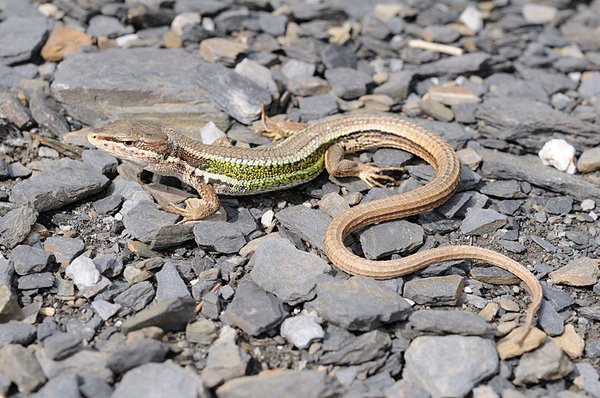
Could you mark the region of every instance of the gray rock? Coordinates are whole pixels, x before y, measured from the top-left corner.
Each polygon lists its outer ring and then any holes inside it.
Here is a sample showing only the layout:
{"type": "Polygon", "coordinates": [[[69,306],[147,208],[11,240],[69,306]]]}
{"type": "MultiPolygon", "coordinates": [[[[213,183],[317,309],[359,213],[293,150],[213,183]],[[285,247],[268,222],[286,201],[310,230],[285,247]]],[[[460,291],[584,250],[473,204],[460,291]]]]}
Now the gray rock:
{"type": "Polygon", "coordinates": [[[472,336],[461,336],[451,335],[438,337],[432,336],[421,336],[413,340],[405,354],[406,363],[403,375],[404,380],[413,381],[434,397],[460,397],[468,394],[478,382],[498,372],[499,360],[494,341],[472,336]]]}
{"type": "Polygon", "coordinates": [[[481,267],[471,267],[469,274],[470,277],[481,282],[493,284],[502,284],[507,285],[514,284],[518,284],[522,281],[513,274],[501,268],[494,266],[485,266],[481,267]]]}
{"type": "Polygon", "coordinates": [[[69,125],[64,115],[55,109],[55,107],[51,106],[47,95],[40,90],[37,90],[29,95],[29,108],[33,117],[38,125],[46,129],[55,133],[66,133],[70,131],[69,125]]]}
{"type": "MultiPolygon", "coordinates": [[[[92,124],[98,120],[107,120],[117,115],[121,118],[143,114],[150,115],[160,114],[163,123],[177,129],[198,129],[211,120],[222,130],[227,124],[225,113],[218,111],[208,98],[209,93],[199,85],[197,80],[199,76],[206,76],[205,80],[214,78],[212,69],[208,70],[207,66],[198,56],[178,50],[141,48],[139,49],[112,49],[99,52],[74,54],[59,64],[51,88],[54,97],[59,100],[71,116],[87,124],[92,124]],[[144,90],[140,91],[142,85],[144,90]]],[[[208,90],[220,90],[214,86],[209,86],[208,90]]]]}
{"type": "Polygon", "coordinates": [[[445,276],[424,278],[415,278],[405,283],[403,296],[419,304],[436,305],[457,305],[459,299],[463,289],[465,281],[463,277],[458,275],[449,275],[445,276]]]}
{"type": "Polygon", "coordinates": [[[341,326],[350,330],[368,331],[378,328],[383,324],[406,319],[411,309],[410,305],[402,298],[392,291],[382,286],[374,280],[364,277],[353,277],[348,280],[331,279],[322,281],[317,284],[317,298],[305,306],[316,310],[319,316],[331,323],[341,326]]]}
{"type": "Polygon", "coordinates": [[[102,299],[95,299],[92,303],[92,307],[101,318],[106,321],[116,314],[122,307],[122,306],[118,304],[114,304],[102,299]]]}
{"type": "Polygon", "coordinates": [[[119,211],[124,201],[124,197],[120,195],[111,195],[104,198],[98,200],[93,203],[94,210],[98,213],[102,215],[109,214],[113,214],[119,211]]]}
{"type": "Polygon", "coordinates": [[[477,314],[461,311],[417,310],[409,316],[409,321],[417,331],[439,334],[481,335],[487,335],[494,332],[494,327],[488,323],[485,319],[477,314]]]}
{"type": "Polygon", "coordinates": [[[209,291],[202,296],[202,302],[203,304],[201,313],[204,316],[211,319],[217,319],[221,312],[221,301],[219,297],[215,292],[209,291]]]}
{"type": "Polygon", "coordinates": [[[600,147],[596,147],[583,151],[577,162],[577,170],[583,173],[587,173],[595,171],[600,169],[600,147]]]}
{"type": "MultiPolygon", "coordinates": [[[[321,356],[320,361],[325,364],[348,365],[356,365],[375,360],[384,357],[391,347],[391,339],[388,334],[378,330],[374,330],[355,337],[350,334],[344,339],[343,344],[340,348],[330,351],[328,345],[332,343],[326,341],[322,350],[328,351],[321,356]]],[[[329,327],[328,333],[331,331],[329,327]]]]}
{"type": "Polygon", "coordinates": [[[543,249],[547,252],[552,253],[556,252],[557,248],[556,246],[544,239],[538,236],[534,235],[530,235],[531,240],[536,243],[543,249]]]}
{"type": "Polygon", "coordinates": [[[299,349],[307,348],[313,341],[324,337],[325,333],[320,324],[320,320],[313,312],[308,315],[298,315],[284,320],[281,325],[280,332],[281,336],[283,337],[299,349]]]}
{"type": "Polygon", "coordinates": [[[121,374],[126,372],[131,369],[150,362],[163,362],[169,350],[169,346],[161,341],[143,338],[131,342],[113,352],[107,362],[108,367],[116,374],[121,374]]]}
{"type": "Polygon", "coordinates": [[[0,323],[0,347],[11,344],[17,344],[28,345],[36,336],[36,328],[28,323],[12,320],[7,323],[0,323]]]}
{"type": "Polygon", "coordinates": [[[11,320],[18,320],[22,319],[23,315],[16,295],[11,288],[9,284],[4,283],[0,283],[0,323],[5,323],[11,320]]]}
{"type": "Polygon", "coordinates": [[[162,301],[166,299],[191,297],[191,296],[185,283],[179,274],[179,273],[172,262],[166,262],[160,271],[155,275],[157,283],[156,298],[158,302],[162,301]]]}
{"type": "Polygon", "coordinates": [[[0,255],[0,284],[11,285],[13,274],[14,276],[14,271],[12,263],[1,254],[0,255]]]}
{"type": "Polygon", "coordinates": [[[214,387],[226,381],[245,375],[247,369],[250,356],[245,350],[237,346],[236,341],[236,331],[232,328],[225,325],[222,329],[219,337],[209,350],[205,368],[202,372],[201,377],[205,384],[210,388],[214,387]]]}
{"type": "Polygon", "coordinates": [[[325,76],[331,86],[334,93],[339,97],[348,100],[358,98],[366,93],[366,85],[371,82],[371,77],[354,69],[345,67],[339,67],[332,69],[327,69],[325,72],[325,76]]]}
{"type": "Polygon", "coordinates": [[[552,304],[556,311],[561,311],[575,304],[574,298],[568,293],[563,290],[560,290],[554,287],[549,286],[545,284],[542,284],[543,294],[550,304],[552,304]]]}
{"type": "Polygon", "coordinates": [[[304,97],[299,98],[300,115],[301,121],[307,121],[319,119],[335,113],[338,109],[338,105],[335,99],[335,97],[330,94],[321,94],[304,97]]]}
{"type": "MultiPolygon", "coordinates": [[[[0,117],[11,123],[11,124],[20,129],[27,129],[32,126],[34,122],[28,109],[21,104],[15,96],[6,92],[0,92],[0,117]]],[[[0,179],[4,179],[9,177],[9,173],[7,165],[3,162],[0,173],[0,179]]],[[[0,86],[2,85],[0,77],[0,86]]],[[[0,70],[0,76],[2,73],[0,70]]]]}
{"type": "Polygon", "coordinates": [[[163,363],[151,363],[140,366],[126,373],[121,381],[116,387],[112,398],[132,398],[139,397],[156,398],[168,396],[172,396],[176,390],[178,397],[185,398],[208,398],[210,395],[206,390],[200,378],[194,373],[170,361],[163,363]]]}
{"type": "Polygon", "coordinates": [[[65,374],[74,375],[83,379],[87,379],[98,378],[107,381],[111,381],[113,377],[112,372],[106,366],[107,354],[89,350],[82,350],[63,360],[59,361],[54,361],[47,357],[44,349],[38,349],[35,353],[36,358],[41,366],[46,376],[51,379],[65,374]]]}
{"type": "Polygon", "coordinates": [[[23,77],[13,68],[7,66],[3,64],[0,64],[0,88],[7,89],[13,89],[18,87],[20,81],[23,77]]]}
{"type": "Polygon", "coordinates": [[[403,220],[397,220],[375,225],[368,228],[360,234],[360,241],[364,254],[367,259],[377,259],[397,253],[404,254],[414,251],[420,247],[424,242],[424,231],[422,227],[416,224],[403,220]]]}
{"type": "Polygon", "coordinates": [[[570,196],[561,196],[559,197],[555,197],[548,199],[544,208],[546,212],[552,214],[565,215],[571,212],[573,204],[573,198],[570,196]]]}
{"type": "Polygon", "coordinates": [[[387,81],[374,89],[374,94],[380,94],[387,95],[398,101],[404,100],[408,95],[412,80],[415,74],[414,71],[401,71],[390,74],[388,81],[387,81]]]}
{"type": "Polygon", "coordinates": [[[44,250],[53,254],[57,262],[66,267],[69,264],[85,250],[85,245],[81,239],[59,236],[51,236],[46,239],[43,244],[44,250]]]}
{"type": "Polygon", "coordinates": [[[0,394],[2,394],[6,395],[8,392],[12,384],[12,382],[4,373],[0,372],[0,394]]]}
{"type": "Polygon", "coordinates": [[[538,383],[541,381],[548,381],[561,379],[570,373],[573,369],[573,365],[566,355],[556,343],[551,340],[547,340],[542,346],[534,351],[525,354],[521,357],[517,366],[514,370],[515,377],[514,382],[517,385],[523,385],[531,383],[538,383]]]}
{"type": "Polygon", "coordinates": [[[318,249],[323,250],[323,238],[326,230],[331,218],[321,211],[308,208],[302,205],[298,205],[289,207],[275,214],[276,219],[280,222],[282,226],[289,230],[318,249]]]}
{"type": "Polygon", "coordinates": [[[253,267],[250,275],[255,283],[263,289],[273,294],[286,303],[293,305],[312,299],[315,295],[315,288],[318,278],[324,274],[329,272],[331,268],[327,263],[316,255],[298,250],[288,241],[284,239],[266,239],[258,246],[250,262],[253,267]]]}
{"type": "Polygon", "coordinates": [[[468,208],[466,216],[461,225],[461,232],[466,235],[483,235],[493,233],[499,228],[503,226],[508,222],[508,218],[504,215],[492,209],[468,208]]]}
{"type": "Polygon", "coordinates": [[[338,45],[330,44],[323,47],[320,53],[321,59],[323,63],[327,69],[331,69],[341,67],[356,68],[357,64],[357,57],[354,51],[350,47],[338,45]]]}
{"type": "Polygon", "coordinates": [[[152,305],[129,318],[123,323],[122,327],[123,331],[128,332],[150,326],[156,326],[168,331],[179,331],[184,329],[187,324],[195,317],[194,308],[195,310],[195,303],[192,299],[186,298],[175,298],[168,299],[152,305]]]}
{"type": "Polygon", "coordinates": [[[9,344],[0,349],[0,371],[6,375],[12,382],[16,384],[21,392],[29,393],[36,390],[45,383],[46,378],[38,362],[32,353],[23,346],[16,344],[9,344]]]}
{"type": "Polygon", "coordinates": [[[103,15],[97,15],[89,20],[89,24],[87,28],[87,33],[94,36],[99,36],[109,38],[113,38],[127,34],[133,33],[134,30],[132,26],[125,26],[116,18],[103,15]]]}
{"type": "Polygon", "coordinates": [[[563,317],[561,316],[549,302],[544,300],[538,312],[538,324],[544,332],[550,336],[557,336],[562,334],[565,330],[564,321],[563,317]]]}
{"type": "Polygon", "coordinates": [[[186,330],[186,340],[193,343],[197,343],[204,346],[208,346],[214,342],[218,337],[217,329],[217,325],[212,321],[208,319],[204,319],[200,319],[187,325],[186,330]]]}
{"type": "Polygon", "coordinates": [[[136,312],[141,310],[147,306],[151,302],[154,297],[155,293],[154,289],[151,283],[147,281],[134,284],[133,285],[118,295],[114,298],[114,302],[123,306],[123,307],[130,308],[136,312]]]}
{"type": "Polygon", "coordinates": [[[48,337],[43,342],[44,348],[48,357],[53,360],[61,360],[68,356],[69,356],[83,348],[80,344],[83,339],[82,337],[74,334],[58,332],[48,337]]]}
{"type": "Polygon", "coordinates": [[[580,94],[583,98],[587,98],[596,96],[600,95],[600,72],[589,72],[586,74],[584,74],[584,78],[581,83],[578,90],[580,94]]]}
{"type": "Polygon", "coordinates": [[[577,385],[590,395],[595,397],[600,395],[600,384],[598,372],[591,363],[581,362],[575,364],[575,371],[579,374],[578,379],[579,379],[577,385]]]}
{"type": "Polygon", "coordinates": [[[145,243],[149,243],[155,239],[159,232],[161,227],[174,225],[179,218],[178,215],[159,210],[157,205],[152,202],[143,200],[139,202],[125,213],[123,217],[123,222],[127,230],[136,238],[145,243]]]}
{"type": "Polygon", "coordinates": [[[450,77],[472,72],[476,72],[485,67],[490,60],[490,56],[488,54],[481,52],[475,52],[463,55],[443,58],[438,61],[428,63],[420,66],[417,70],[418,75],[425,77],[430,76],[444,75],[445,76],[450,77]]]}
{"type": "Polygon", "coordinates": [[[10,261],[15,272],[19,275],[23,275],[40,272],[44,270],[51,260],[52,262],[54,258],[52,254],[40,248],[24,245],[20,245],[15,247],[10,254],[10,261]]]}
{"type": "Polygon", "coordinates": [[[283,64],[281,70],[282,74],[288,79],[303,79],[311,77],[314,75],[316,68],[316,64],[294,59],[287,59],[283,64]]]}
{"type": "Polygon", "coordinates": [[[315,398],[323,395],[327,389],[327,376],[325,372],[310,370],[282,370],[278,372],[266,373],[253,376],[240,377],[227,382],[216,390],[216,396],[219,398],[234,398],[270,396],[283,397],[291,393],[297,397],[315,398]]]}
{"type": "Polygon", "coordinates": [[[31,231],[32,226],[37,220],[38,213],[32,206],[26,205],[15,208],[7,213],[7,214],[0,218],[0,243],[10,249],[14,247],[23,241],[31,231]]]}
{"type": "Polygon", "coordinates": [[[278,93],[278,89],[277,85],[273,79],[271,70],[255,61],[245,58],[235,66],[235,70],[237,73],[251,80],[262,88],[267,90],[271,93],[278,93]]]}
{"type": "Polygon", "coordinates": [[[580,120],[566,113],[556,110],[549,105],[524,98],[508,98],[490,97],[483,102],[476,112],[477,119],[487,123],[483,132],[497,139],[512,141],[522,139],[531,139],[532,135],[550,131],[572,135],[588,144],[600,143],[598,135],[600,128],[592,124],[580,120]]]}
{"type": "Polygon", "coordinates": [[[501,198],[509,199],[514,198],[520,198],[524,196],[521,190],[519,182],[515,180],[502,180],[498,181],[486,183],[481,187],[480,192],[483,194],[494,197],[501,198]]]}
{"type": "Polygon", "coordinates": [[[37,211],[45,211],[60,208],[65,205],[72,203],[94,194],[105,188],[110,182],[105,176],[100,173],[84,168],[63,167],[41,173],[27,180],[21,182],[14,186],[11,195],[11,201],[20,204],[31,202],[37,211]]]}
{"type": "Polygon", "coordinates": [[[114,156],[110,155],[105,152],[98,150],[85,150],[82,154],[82,160],[85,164],[107,176],[115,175],[117,171],[118,161],[114,156]]]}
{"type": "Polygon", "coordinates": [[[246,243],[243,233],[237,225],[223,221],[204,221],[193,226],[193,232],[197,244],[201,246],[210,248],[224,254],[235,253],[239,251],[246,243]]]}
{"type": "Polygon", "coordinates": [[[48,19],[41,17],[26,17],[12,16],[0,23],[0,63],[7,65],[19,63],[27,61],[33,57],[41,47],[47,36],[50,27],[50,23],[48,19]]]}
{"type": "Polygon", "coordinates": [[[258,23],[261,30],[274,36],[280,36],[284,34],[286,29],[287,21],[287,15],[275,15],[268,13],[261,13],[258,19],[258,23]]]}
{"type": "Polygon", "coordinates": [[[22,276],[17,279],[17,288],[20,290],[28,290],[48,288],[52,287],[54,285],[55,279],[54,275],[50,272],[39,272],[41,273],[30,274],[22,276]]]}
{"type": "Polygon", "coordinates": [[[232,301],[228,306],[225,312],[226,318],[233,324],[252,336],[256,336],[277,326],[287,315],[283,308],[283,303],[274,295],[265,291],[249,279],[245,279],[240,282],[235,295],[232,301]]]}
{"type": "Polygon", "coordinates": [[[518,242],[500,239],[499,241],[498,239],[498,244],[504,248],[506,250],[513,253],[519,253],[517,254],[523,253],[526,251],[526,247],[522,244],[518,242]]]}
{"type": "Polygon", "coordinates": [[[74,375],[65,374],[51,379],[36,393],[31,396],[33,398],[52,398],[56,397],[67,398],[79,398],[81,397],[79,389],[77,377],[74,375]]]}

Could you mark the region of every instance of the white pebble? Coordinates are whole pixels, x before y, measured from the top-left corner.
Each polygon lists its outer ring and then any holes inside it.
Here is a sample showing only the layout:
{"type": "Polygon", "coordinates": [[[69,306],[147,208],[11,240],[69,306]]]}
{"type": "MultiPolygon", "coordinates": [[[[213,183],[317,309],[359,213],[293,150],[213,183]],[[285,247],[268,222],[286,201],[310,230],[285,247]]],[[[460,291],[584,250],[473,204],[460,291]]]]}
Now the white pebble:
{"type": "Polygon", "coordinates": [[[581,202],[581,209],[584,211],[589,211],[594,209],[595,207],[595,201],[592,199],[586,199],[581,202]]]}
{"type": "Polygon", "coordinates": [[[274,212],[273,210],[269,210],[263,214],[261,218],[261,223],[265,228],[269,227],[273,220],[274,216],[274,212]]]}
{"type": "Polygon", "coordinates": [[[200,24],[201,18],[200,14],[196,12],[185,12],[176,16],[173,20],[171,24],[171,30],[181,36],[183,33],[183,28],[189,25],[200,24]]]}
{"type": "Polygon", "coordinates": [[[200,130],[201,140],[203,144],[209,145],[213,143],[218,139],[226,137],[225,133],[220,129],[211,121],[207,122],[200,130]]]}
{"type": "Polygon", "coordinates": [[[483,26],[483,21],[481,13],[474,5],[468,5],[461,14],[459,19],[465,26],[472,30],[476,32],[480,30],[483,26]]]}
{"type": "Polygon", "coordinates": [[[575,162],[575,148],[564,140],[562,139],[551,139],[545,143],[543,147],[538,154],[544,165],[550,165],[561,171],[567,172],[569,174],[574,174],[576,169],[575,162]]]}

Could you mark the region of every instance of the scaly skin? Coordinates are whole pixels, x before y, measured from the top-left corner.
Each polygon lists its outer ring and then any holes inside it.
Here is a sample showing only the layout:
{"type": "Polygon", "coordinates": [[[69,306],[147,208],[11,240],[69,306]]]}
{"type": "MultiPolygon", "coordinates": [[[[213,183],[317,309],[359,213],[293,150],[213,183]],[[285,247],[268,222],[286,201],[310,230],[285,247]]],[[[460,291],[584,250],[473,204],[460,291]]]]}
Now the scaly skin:
{"type": "Polygon", "coordinates": [[[448,143],[427,129],[396,117],[379,115],[356,114],[326,119],[305,127],[295,126],[298,131],[276,145],[262,148],[243,148],[224,145],[204,145],[171,130],[151,125],[133,122],[117,122],[92,132],[87,136],[93,144],[117,156],[140,163],[149,170],[160,174],[174,176],[197,189],[203,198],[203,204],[196,214],[191,210],[178,208],[177,212],[189,220],[202,218],[217,210],[219,203],[216,194],[247,195],[284,189],[299,185],[315,178],[325,168],[334,176],[357,176],[372,185],[381,185],[379,181],[389,181],[390,177],[381,174],[382,170],[371,165],[363,165],[343,159],[344,154],[371,148],[384,147],[402,149],[422,158],[435,169],[435,177],[428,184],[412,191],[358,205],[333,219],[326,232],[324,239],[325,252],[334,265],[350,274],[369,276],[378,279],[388,279],[412,273],[429,265],[443,261],[467,259],[480,261],[498,266],[516,275],[527,285],[533,296],[526,317],[524,339],[533,325],[535,315],[541,305],[542,289],[534,275],[519,263],[494,251],[471,246],[448,246],[422,251],[397,260],[379,261],[367,260],[352,253],[343,243],[345,238],[354,231],[369,225],[422,213],[438,207],[444,203],[456,192],[460,179],[460,164],[455,152],[448,143]]]}

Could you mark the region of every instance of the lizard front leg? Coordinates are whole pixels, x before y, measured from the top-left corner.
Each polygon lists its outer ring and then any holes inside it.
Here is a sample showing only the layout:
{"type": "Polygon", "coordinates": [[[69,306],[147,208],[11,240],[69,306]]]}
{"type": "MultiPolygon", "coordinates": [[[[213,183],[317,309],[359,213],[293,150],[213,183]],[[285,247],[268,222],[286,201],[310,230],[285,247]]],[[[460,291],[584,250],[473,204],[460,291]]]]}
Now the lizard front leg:
{"type": "Polygon", "coordinates": [[[179,224],[191,221],[196,221],[201,220],[215,213],[220,208],[220,200],[212,187],[201,180],[197,175],[192,178],[193,183],[191,184],[198,192],[201,198],[190,198],[185,200],[185,208],[170,202],[165,206],[159,206],[165,211],[183,216],[183,219],[179,223],[179,224]]]}
{"type": "Polygon", "coordinates": [[[381,173],[388,171],[404,172],[407,170],[402,167],[379,167],[372,164],[366,164],[344,159],[345,151],[344,147],[340,144],[334,144],[325,152],[325,165],[326,169],[331,176],[338,177],[358,177],[370,187],[376,186],[383,188],[385,183],[396,183],[397,181],[392,177],[381,173]]]}

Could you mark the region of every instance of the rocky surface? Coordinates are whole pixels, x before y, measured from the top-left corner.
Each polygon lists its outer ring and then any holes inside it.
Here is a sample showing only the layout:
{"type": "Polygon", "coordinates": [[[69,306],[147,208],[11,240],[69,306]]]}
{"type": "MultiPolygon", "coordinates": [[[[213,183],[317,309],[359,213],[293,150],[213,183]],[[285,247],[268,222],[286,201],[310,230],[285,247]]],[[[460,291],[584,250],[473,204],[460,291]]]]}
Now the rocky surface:
{"type": "Polygon", "coordinates": [[[599,225],[600,171],[600,2],[567,0],[527,1],[378,1],[118,0],[0,0],[0,396],[31,397],[300,397],[600,397],[599,225]],[[450,143],[463,165],[459,190],[446,204],[423,214],[370,226],[349,236],[345,243],[354,253],[375,261],[401,258],[433,247],[463,244],[493,249],[525,265],[540,281],[545,295],[533,329],[522,343],[524,312],[530,299],[516,277],[500,269],[469,261],[450,261],[383,282],[343,273],[326,258],[323,237],[331,219],[356,205],[416,189],[434,177],[434,170],[414,155],[395,149],[377,149],[350,155],[351,159],[384,167],[406,167],[406,173],[393,174],[402,184],[371,188],[357,180],[322,176],[298,188],[256,196],[222,198],[220,211],[207,221],[179,224],[180,217],[161,210],[169,201],[179,204],[198,193],[174,178],[158,176],[90,147],[85,138],[86,129],[124,118],[161,124],[207,143],[217,140],[241,147],[270,146],[271,140],[255,133],[262,105],[274,117],[301,123],[348,112],[389,112],[431,129],[450,143]]]}

